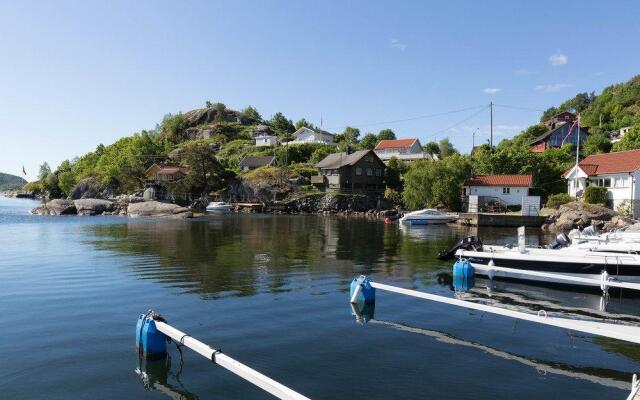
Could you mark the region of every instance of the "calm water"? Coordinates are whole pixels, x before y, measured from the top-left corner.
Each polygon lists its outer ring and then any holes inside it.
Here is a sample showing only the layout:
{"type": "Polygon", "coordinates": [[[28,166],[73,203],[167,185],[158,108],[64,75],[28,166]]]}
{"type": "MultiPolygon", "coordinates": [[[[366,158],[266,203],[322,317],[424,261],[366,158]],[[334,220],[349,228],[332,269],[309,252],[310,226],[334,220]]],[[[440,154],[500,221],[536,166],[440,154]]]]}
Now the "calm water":
{"type": "MultiPolygon", "coordinates": [[[[226,215],[190,221],[133,220],[119,217],[40,217],[27,214],[33,201],[0,199],[0,392],[5,399],[163,399],[167,398],[264,399],[269,395],[187,350],[181,367],[178,353],[171,347],[171,363],[140,364],[134,348],[134,329],[137,316],[151,307],[164,315],[172,324],[313,399],[541,399],[624,399],[633,372],[640,372],[640,348],[625,343],[456,308],[380,291],[373,320],[365,324],[357,323],[348,304],[348,286],[354,275],[367,274],[382,282],[453,297],[449,262],[434,261],[435,252],[476,231],[446,227],[423,227],[401,231],[398,226],[357,219],[302,216],[226,215]],[[134,370],[142,367],[152,378],[145,384],[134,370]]],[[[546,310],[551,314],[568,314],[591,318],[620,318],[640,322],[640,300],[616,294],[605,304],[597,294],[500,282],[490,287],[481,279],[464,298],[501,303],[518,310],[546,310]]],[[[513,230],[478,233],[488,242],[502,243],[516,241],[513,230]]],[[[547,240],[532,234],[528,239],[533,244],[547,240]]]]}

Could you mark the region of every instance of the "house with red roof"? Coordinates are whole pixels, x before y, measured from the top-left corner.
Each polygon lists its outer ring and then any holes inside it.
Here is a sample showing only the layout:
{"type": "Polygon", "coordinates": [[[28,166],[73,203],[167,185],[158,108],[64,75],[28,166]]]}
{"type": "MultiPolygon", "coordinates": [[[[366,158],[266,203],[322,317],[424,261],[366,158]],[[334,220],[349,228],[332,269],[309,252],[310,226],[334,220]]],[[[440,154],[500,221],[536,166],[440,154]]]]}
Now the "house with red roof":
{"type": "Polygon", "coordinates": [[[145,172],[145,176],[147,180],[159,183],[176,181],[186,175],[188,171],[188,167],[172,165],[161,163],[153,163],[145,172]]]}
{"type": "Polygon", "coordinates": [[[634,217],[640,216],[640,204],[636,204],[640,198],[640,187],[637,183],[640,176],[640,149],[627,151],[590,155],[564,173],[562,177],[568,180],[568,193],[573,197],[582,197],[585,187],[594,186],[606,187],[608,191],[608,206],[616,210],[625,199],[630,203],[634,217]]]}
{"type": "Polygon", "coordinates": [[[431,156],[427,153],[423,152],[419,139],[415,138],[409,139],[381,140],[374,149],[374,151],[382,161],[386,163],[393,157],[395,157],[403,161],[408,162],[427,159],[431,159],[431,156]]]}
{"type": "Polygon", "coordinates": [[[509,206],[513,206],[522,205],[523,197],[529,196],[529,190],[532,186],[532,175],[476,175],[466,180],[463,184],[463,194],[466,196],[476,196],[486,198],[495,198],[499,199],[509,206]]]}
{"type": "Polygon", "coordinates": [[[574,146],[580,141],[581,148],[588,136],[589,132],[588,127],[582,126],[578,129],[577,118],[576,114],[569,112],[563,112],[553,116],[544,123],[548,131],[537,137],[531,142],[530,147],[531,152],[536,153],[541,153],[548,149],[561,147],[566,144],[571,144],[574,146]]]}

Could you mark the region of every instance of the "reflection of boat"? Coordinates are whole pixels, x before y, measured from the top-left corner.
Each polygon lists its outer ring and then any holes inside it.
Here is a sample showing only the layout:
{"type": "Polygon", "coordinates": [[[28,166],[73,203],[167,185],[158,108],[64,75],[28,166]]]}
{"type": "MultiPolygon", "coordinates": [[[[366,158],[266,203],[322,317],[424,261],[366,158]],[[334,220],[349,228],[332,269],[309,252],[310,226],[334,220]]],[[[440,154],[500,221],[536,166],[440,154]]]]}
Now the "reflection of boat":
{"type": "Polygon", "coordinates": [[[445,224],[457,220],[458,216],[457,214],[450,213],[446,213],[439,211],[435,209],[424,209],[416,211],[410,212],[404,215],[400,220],[401,223],[416,225],[445,224]]]}
{"type": "Polygon", "coordinates": [[[211,212],[227,212],[231,210],[232,206],[231,204],[225,202],[221,202],[219,201],[217,202],[210,202],[206,208],[206,211],[211,212]]]}
{"type": "Polygon", "coordinates": [[[180,372],[175,374],[171,373],[171,358],[167,355],[164,359],[150,361],[138,356],[137,366],[134,372],[139,376],[144,386],[148,390],[155,390],[164,394],[174,400],[197,400],[198,396],[186,390],[179,379],[180,372]],[[177,382],[175,384],[169,383],[171,377],[177,382]]]}

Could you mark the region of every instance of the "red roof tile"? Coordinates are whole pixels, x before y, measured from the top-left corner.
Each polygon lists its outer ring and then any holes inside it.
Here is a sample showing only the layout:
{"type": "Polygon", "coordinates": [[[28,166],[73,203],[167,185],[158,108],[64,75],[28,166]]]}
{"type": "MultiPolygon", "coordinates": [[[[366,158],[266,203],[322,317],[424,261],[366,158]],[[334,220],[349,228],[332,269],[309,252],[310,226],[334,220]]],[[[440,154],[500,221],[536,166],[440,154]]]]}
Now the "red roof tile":
{"type": "MultiPolygon", "coordinates": [[[[621,173],[629,173],[640,169],[640,149],[632,150],[619,152],[591,155],[587,157],[578,164],[580,168],[589,176],[606,174],[621,173]]],[[[565,176],[574,167],[572,167],[562,176],[565,176]]]]}
{"type": "Polygon", "coordinates": [[[477,175],[464,181],[464,186],[505,186],[532,187],[532,175],[477,175]]]}
{"type": "Polygon", "coordinates": [[[414,144],[417,139],[413,138],[414,139],[408,139],[386,140],[381,140],[375,148],[374,150],[381,150],[391,148],[409,148],[414,144]]]}

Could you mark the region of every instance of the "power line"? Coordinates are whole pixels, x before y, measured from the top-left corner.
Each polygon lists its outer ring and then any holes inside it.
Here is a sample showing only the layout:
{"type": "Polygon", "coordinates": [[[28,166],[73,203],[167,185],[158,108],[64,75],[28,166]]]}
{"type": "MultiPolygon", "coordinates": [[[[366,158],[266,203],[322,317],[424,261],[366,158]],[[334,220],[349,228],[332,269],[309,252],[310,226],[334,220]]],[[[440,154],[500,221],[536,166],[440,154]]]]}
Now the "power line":
{"type": "Polygon", "coordinates": [[[361,124],[353,124],[342,126],[325,128],[331,130],[336,130],[347,126],[364,127],[397,123],[410,121],[435,117],[453,114],[471,110],[475,110],[479,108],[483,108],[486,106],[478,106],[455,110],[437,113],[418,116],[395,120],[371,123],[361,124]]]}
{"type": "Polygon", "coordinates": [[[442,133],[462,124],[463,123],[468,121],[489,108],[488,104],[487,106],[482,106],[482,108],[474,113],[468,116],[452,125],[426,136],[427,137],[432,137],[436,136],[441,133],[442,133]]]}

